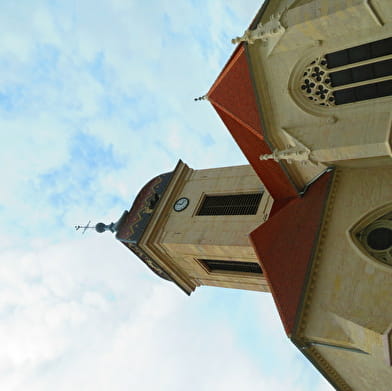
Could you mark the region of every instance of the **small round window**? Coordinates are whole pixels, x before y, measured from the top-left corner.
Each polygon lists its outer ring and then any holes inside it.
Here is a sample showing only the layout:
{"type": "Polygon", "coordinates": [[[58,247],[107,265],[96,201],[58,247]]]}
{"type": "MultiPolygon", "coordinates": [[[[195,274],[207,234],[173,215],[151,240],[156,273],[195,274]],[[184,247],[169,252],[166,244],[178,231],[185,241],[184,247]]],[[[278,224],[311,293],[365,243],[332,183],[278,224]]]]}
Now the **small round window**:
{"type": "Polygon", "coordinates": [[[392,229],[384,227],[379,227],[381,228],[376,228],[370,231],[367,236],[367,245],[374,251],[383,251],[388,250],[392,248],[392,229]]]}
{"type": "Polygon", "coordinates": [[[355,235],[359,241],[366,250],[370,254],[377,259],[382,262],[392,266],[392,212],[381,217],[364,228],[355,235]]]}

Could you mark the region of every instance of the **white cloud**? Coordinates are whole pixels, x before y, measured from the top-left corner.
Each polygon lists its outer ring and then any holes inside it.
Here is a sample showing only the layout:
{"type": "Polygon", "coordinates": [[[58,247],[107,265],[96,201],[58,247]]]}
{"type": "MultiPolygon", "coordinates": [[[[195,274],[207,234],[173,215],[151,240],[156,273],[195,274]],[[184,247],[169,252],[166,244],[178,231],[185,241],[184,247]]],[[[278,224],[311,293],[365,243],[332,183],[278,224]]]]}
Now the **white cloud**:
{"type": "Polygon", "coordinates": [[[0,353],[0,371],[5,389],[49,390],[53,389],[120,390],[135,388],[142,390],[159,389],[163,390],[187,388],[191,390],[225,389],[229,390],[242,389],[305,390],[297,378],[304,367],[303,363],[293,367],[294,351],[283,335],[279,320],[270,298],[263,294],[238,292],[244,299],[232,301],[234,293],[224,290],[203,289],[188,297],[172,284],[156,277],[122,245],[106,234],[101,236],[88,236],[82,240],[53,245],[42,244],[33,252],[12,252],[5,255],[0,272],[2,283],[2,300],[0,304],[0,342],[3,347],[0,353]],[[292,370],[282,379],[271,375],[269,368],[263,368],[253,351],[249,351],[240,335],[241,329],[233,328],[227,317],[226,311],[247,318],[259,329],[261,341],[267,336],[263,344],[270,344],[269,339],[273,339],[275,345],[270,360],[277,359],[281,365],[292,370]]]}
{"type": "Polygon", "coordinates": [[[271,301],[259,295],[236,292],[236,297],[244,297],[236,305],[228,292],[202,288],[189,299],[173,285],[157,278],[123,246],[108,235],[74,235],[73,225],[96,219],[116,220],[125,208],[129,208],[139,189],[153,176],[171,170],[179,157],[196,169],[246,162],[218,117],[207,102],[193,102],[193,98],[206,92],[233,49],[229,39],[246,29],[258,6],[257,1],[245,5],[239,1],[171,2],[108,1],[54,2],[43,1],[3,1],[0,7],[0,127],[2,149],[0,167],[3,184],[0,196],[0,214],[3,223],[0,232],[1,261],[0,266],[0,370],[2,390],[149,390],[153,389],[226,390],[242,389],[305,390],[298,384],[298,374],[305,370],[286,340],[271,301]],[[266,344],[256,352],[244,333],[245,326],[236,320],[235,313],[247,316],[266,344]],[[270,350],[286,367],[284,380],[269,373],[258,357],[270,350]],[[248,304],[252,310],[245,315],[244,309],[248,304]]]}

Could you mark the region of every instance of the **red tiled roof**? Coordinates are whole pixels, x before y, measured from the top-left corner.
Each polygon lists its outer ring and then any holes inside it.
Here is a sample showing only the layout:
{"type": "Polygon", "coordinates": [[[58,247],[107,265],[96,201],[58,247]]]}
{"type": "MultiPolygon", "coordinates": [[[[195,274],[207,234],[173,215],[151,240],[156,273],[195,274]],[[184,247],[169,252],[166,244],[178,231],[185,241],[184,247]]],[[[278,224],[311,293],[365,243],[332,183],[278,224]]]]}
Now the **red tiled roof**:
{"type": "Polygon", "coordinates": [[[302,198],[293,199],[283,206],[272,216],[250,234],[250,238],[263,270],[265,276],[268,282],[287,334],[290,336],[294,328],[297,311],[301,302],[301,296],[305,283],[309,265],[313,255],[313,251],[317,240],[323,212],[329,191],[329,185],[332,179],[332,173],[322,175],[315,183],[313,183],[302,198]]]}
{"type": "Polygon", "coordinates": [[[207,97],[219,115],[267,189],[274,199],[281,199],[299,196],[297,191],[280,165],[272,160],[259,161],[260,154],[270,154],[271,151],[263,136],[262,124],[253,87],[246,53],[243,45],[239,45],[236,49],[209,92],[207,97]]]}
{"type": "Polygon", "coordinates": [[[235,140],[238,145],[257,174],[266,188],[274,199],[283,199],[299,196],[296,192],[278,163],[273,160],[265,160],[261,161],[258,157],[262,154],[267,154],[271,153],[268,146],[260,134],[256,133],[253,129],[249,129],[239,122],[228,113],[219,108],[214,106],[216,110],[235,140]]]}
{"type": "Polygon", "coordinates": [[[208,93],[209,100],[220,107],[229,111],[231,115],[248,128],[256,131],[261,134],[262,130],[257,105],[253,91],[252,81],[250,77],[244,45],[239,45],[215,82],[208,93]]]}
{"type": "Polygon", "coordinates": [[[332,177],[331,173],[323,175],[310,187],[302,198],[282,167],[273,160],[260,161],[259,155],[272,153],[264,137],[259,108],[253,85],[245,45],[239,44],[209,92],[208,98],[259,177],[273,198],[274,203],[268,220],[249,235],[268,282],[287,334],[291,336],[295,323],[296,315],[299,308],[309,266],[318,234],[324,208],[329,190],[329,184],[332,177]]]}

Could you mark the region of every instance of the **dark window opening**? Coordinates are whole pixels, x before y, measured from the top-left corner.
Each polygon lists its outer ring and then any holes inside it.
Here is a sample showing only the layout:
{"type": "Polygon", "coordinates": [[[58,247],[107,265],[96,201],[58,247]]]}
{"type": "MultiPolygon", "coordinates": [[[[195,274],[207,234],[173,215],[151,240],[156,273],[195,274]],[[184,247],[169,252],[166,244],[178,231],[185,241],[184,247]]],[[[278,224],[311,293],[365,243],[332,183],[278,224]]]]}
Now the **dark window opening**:
{"type": "Polygon", "coordinates": [[[255,193],[253,194],[238,194],[234,195],[212,196],[205,196],[197,215],[203,216],[218,215],[252,215],[256,214],[263,193],[255,193]]]}
{"type": "Polygon", "coordinates": [[[335,104],[338,105],[350,103],[360,101],[388,96],[392,95],[392,80],[382,82],[364,85],[359,86],[336,91],[334,91],[335,104]]]}
{"type": "Polygon", "coordinates": [[[392,38],[387,38],[381,40],[338,51],[332,53],[326,54],[327,66],[329,69],[351,64],[358,62],[380,57],[392,54],[392,38]]]}
{"type": "Polygon", "coordinates": [[[392,60],[388,60],[384,61],[378,62],[344,70],[330,73],[331,85],[334,87],[373,79],[387,76],[392,75],[392,60]]]}
{"type": "Polygon", "coordinates": [[[231,271],[251,273],[256,273],[261,274],[262,270],[259,264],[254,262],[248,262],[224,260],[217,260],[199,259],[200,262],[205,266],[207,270],[211,272],[218,271],[231,271]]]}
{"type": "Polygon", "coordinates": [[[386,250],[390,247],[392,246],[392,230],[388,228],[382,227],[372,230],[367,236],[367,242],[370,248],[374,250],[386,250]]]}

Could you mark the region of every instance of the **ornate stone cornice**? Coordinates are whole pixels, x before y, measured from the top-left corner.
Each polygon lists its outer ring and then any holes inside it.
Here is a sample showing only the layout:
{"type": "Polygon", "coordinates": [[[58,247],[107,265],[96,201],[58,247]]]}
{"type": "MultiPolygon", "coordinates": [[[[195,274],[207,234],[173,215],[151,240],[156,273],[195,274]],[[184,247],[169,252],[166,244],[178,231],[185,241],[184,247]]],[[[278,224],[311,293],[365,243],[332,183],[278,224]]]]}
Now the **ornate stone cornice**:
{"type": "Polygon", "coordinates": [[[311,356],[312,360],[318,364],[326,373],[331,381],[337,386],[339,391],[352,391],[352,389],[343,379],[339,374],[329,363],[317,350],[316,348],[312,347],[307,347],[306,350],[308,355],[311,356]]]}

